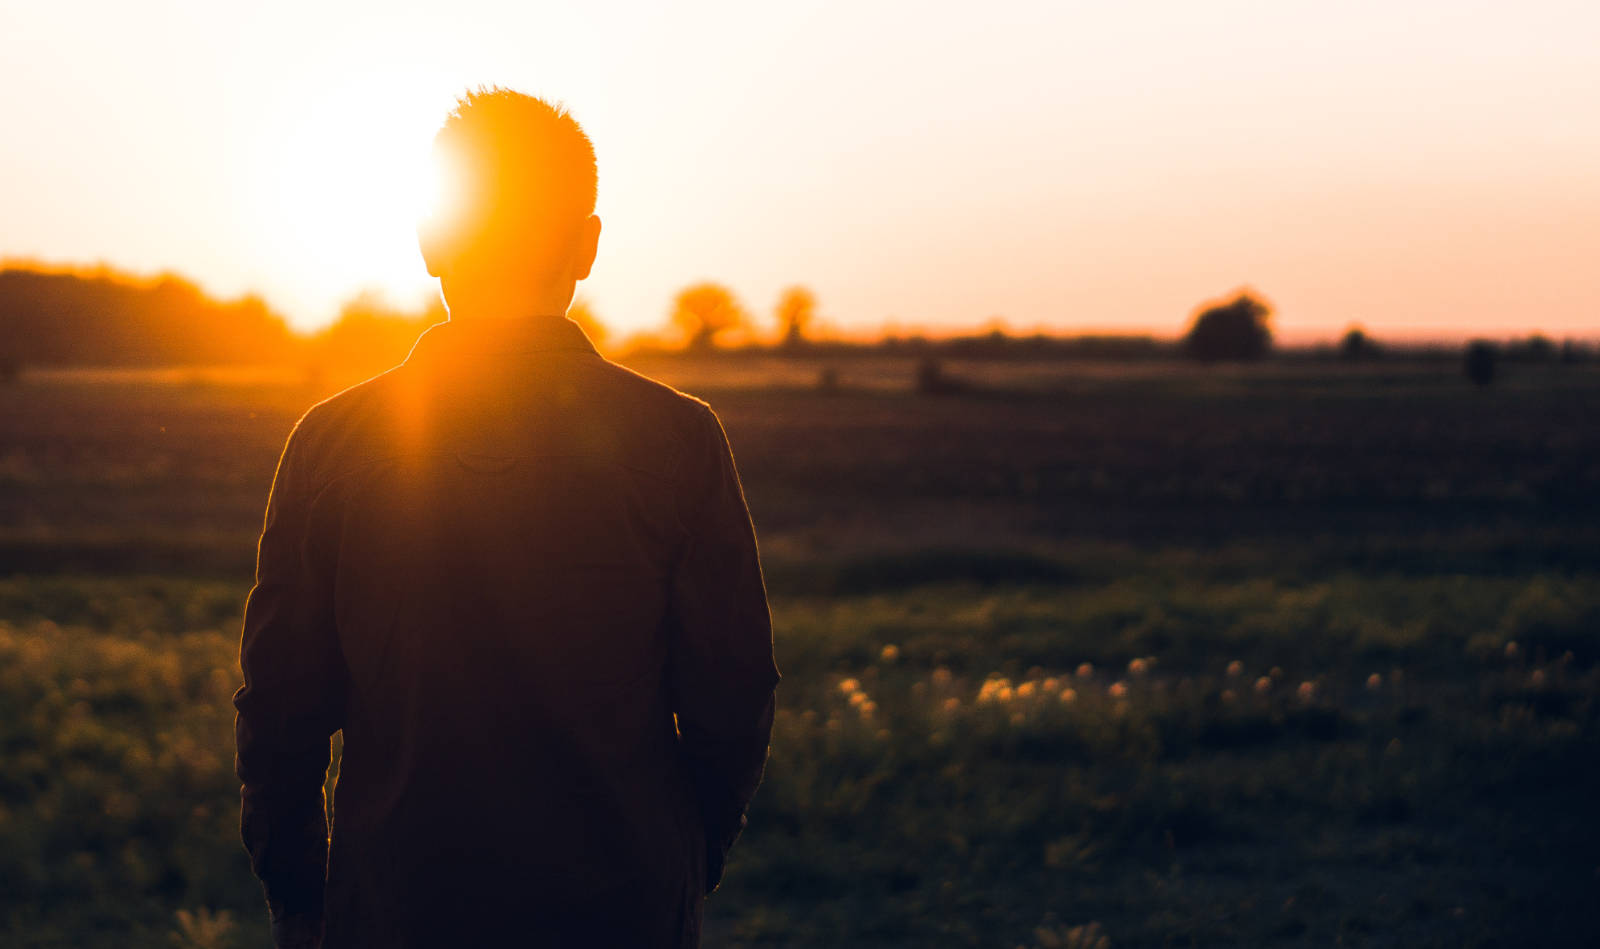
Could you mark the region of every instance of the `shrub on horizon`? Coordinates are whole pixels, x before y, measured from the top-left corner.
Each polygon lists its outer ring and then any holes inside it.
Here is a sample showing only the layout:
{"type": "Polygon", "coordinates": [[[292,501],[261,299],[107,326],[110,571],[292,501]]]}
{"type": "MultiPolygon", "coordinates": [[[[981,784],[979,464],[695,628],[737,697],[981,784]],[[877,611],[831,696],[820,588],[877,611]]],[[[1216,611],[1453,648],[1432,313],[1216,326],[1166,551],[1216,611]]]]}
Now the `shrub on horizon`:
{"type": "Polygon", "coordinates": [[[1482,339],[1471,341],[1466,348],[1464,358],[1464,373],[1469,380],[1481,388],[1489,386],[1493,382],[1496,375],[1497,349],[1493,343],[1482,339]]]}
{"type": "Polygon", "coordinates": [[[1255,361],[1264,358],[1271,348],[1272,332],[1270,326],[1272,306],[1249,290],[1241,290],[1229,301],[1205,305],[1197,313],[1183,341],[1183,350],[1190,357],[1205,363],[1224,361],[1255,361]]]}

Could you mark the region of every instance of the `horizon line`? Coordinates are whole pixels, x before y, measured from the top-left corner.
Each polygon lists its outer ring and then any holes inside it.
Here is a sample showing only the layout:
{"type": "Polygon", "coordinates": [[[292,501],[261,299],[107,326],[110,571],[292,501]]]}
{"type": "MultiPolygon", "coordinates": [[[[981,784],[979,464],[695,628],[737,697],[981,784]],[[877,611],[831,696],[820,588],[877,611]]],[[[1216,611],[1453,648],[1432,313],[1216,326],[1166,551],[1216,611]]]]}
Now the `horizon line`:
{"type": "MultiPolygon", "coordinates": [[[[819,320],[813,340],[858,344],[919,338],[941,341],[985,336],[997,330],[1016,340],[1040,336],[1058,339],[1148,339],[1157,343],[1180,343],[1199,309],[1245,289],[1260,294],[1247,284],[1197,303],[1177,331],[1152,328],[1146,325],[1042,324],[1015,325],[995,313],[962,325],[926,324],[887,317],[871,328],[842,328],[831,321],[819,320]]],[[[306,327],[267,302],[267,293],[255,288],[227,297],[211,289],[202,281],[171,267],[146,272],[101,259],[93,262],[52,262],[28,255],[0,255],[0,272],[17,271],[91,279],[108,279],[131,287],[150,288],[171,279],[193,286],[212,302],[222,305],[257,300],[296,337],[311,339],[339,322],[339,317],[314,327],[306,327]]],[[[1509,343],[1541,337],[1555,343],[1600,344],[1600,328],[1588,335],[1547,333],[1540,329],[1478,332],[1462,331],[1379,332],[1360,321],[1352,321],[1339,328],[1274,330],[1274,344],[1292,348],[1336,346],[1349,331],[1359,329],[1375,342],[1418,348],[1458,345],[1480,339],[1498,343],[1509,343]]],[[[392,305],[391,294],[378,286],[353,291],[344,304],[373,296],[403,318],[423,318],[424,309],[392,305]]],[[[627,345],[638,346],[663,343],[660,330],[641,329],[623,333],[597,315],[598,321],[627,345]]],[[[762,333],[752,333],[746,344],[761,345],[762,333]]]]}

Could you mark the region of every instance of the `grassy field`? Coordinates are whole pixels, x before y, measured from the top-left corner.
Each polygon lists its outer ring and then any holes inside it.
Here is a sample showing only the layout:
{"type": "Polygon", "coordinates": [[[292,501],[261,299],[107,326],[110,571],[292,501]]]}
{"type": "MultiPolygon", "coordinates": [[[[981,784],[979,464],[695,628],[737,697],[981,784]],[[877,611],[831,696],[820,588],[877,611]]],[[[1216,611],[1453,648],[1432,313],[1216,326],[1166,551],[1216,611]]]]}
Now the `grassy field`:
{"type": "MultiPolygon", "coordinates": [[[[908,361],[841,364],[838,393],[815,392],[816,365],[669,361],[643,366],[708,398],[726,421],[764,546],[783,682],[770,769],[722,888],[708,904],[707,945],[872,946],[1593,945],[1600,935],[1594,903],[1600,879],[1600,447],[1589,421],[1600,406],[1600,372],[1579,367],[1518,367],[1490,391],[1471,390],[1452,367],[1274,365],[1209,371],[1172,366],[949,365],[967,391],[939,398],[912,394],[908,361]]],[[[295,417],[317,394],[290,380],[118,374],[26,376],[0,393],[0,944],[27,946],[266,946],[264,911],[237,839],[230,731],[237,631],[257,527],[276,452],[295,417]]]]}

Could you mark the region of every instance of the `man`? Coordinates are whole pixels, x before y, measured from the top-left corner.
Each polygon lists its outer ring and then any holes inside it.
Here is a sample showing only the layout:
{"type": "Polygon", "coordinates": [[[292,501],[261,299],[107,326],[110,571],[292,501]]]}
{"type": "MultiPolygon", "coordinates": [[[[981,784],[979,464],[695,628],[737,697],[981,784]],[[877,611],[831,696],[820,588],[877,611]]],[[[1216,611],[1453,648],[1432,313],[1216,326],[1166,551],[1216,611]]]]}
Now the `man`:
{"type": "Polygon", "coordinates": [[[428,272],[439,278],[451,318],[425,332],[403,365],[313,407],[290,434],[272,488],[241,640],[244,687],[235,695],[243,838],[266,895],[278,947],[696,946],[702,898],[715,887],[765,763],[778,677],[755,538],[723,429],[706,404],[605,361],[564,313],[596,255],[595,162],[590,142],[570,115],[537,99],[495,88],[465,95],[434,142],[452,199],[418,228],[428,272]],[[332,735],[344,731],[330,840],[322,791],[332,735]]]}

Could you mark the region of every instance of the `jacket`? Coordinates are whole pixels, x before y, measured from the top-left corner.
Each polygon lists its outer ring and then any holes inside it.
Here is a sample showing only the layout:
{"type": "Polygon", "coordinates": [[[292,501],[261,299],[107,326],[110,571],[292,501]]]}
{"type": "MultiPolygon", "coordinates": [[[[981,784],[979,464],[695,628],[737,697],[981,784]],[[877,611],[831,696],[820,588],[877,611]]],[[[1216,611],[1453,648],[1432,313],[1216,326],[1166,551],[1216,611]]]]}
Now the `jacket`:
{"type": "Polygon", "coordinates": [[[715,887],[765,763],[779,678],[755,536],[723,428],[707,404],[602,359],[572,321],[550,317],[504,324],[442,323],[427,330],[402,366],[312,407],[289,436],[272,486],[242,633],[236,733],[242,836],[276,923],[323,921],[325,947],[500,946],[697,946],[702,898],[715,887]],[[323,792],[332,734],[344,733],[330,824],[323,792]]]}

